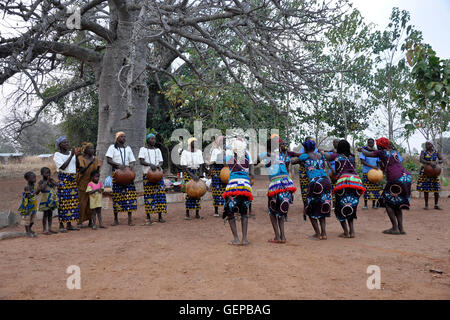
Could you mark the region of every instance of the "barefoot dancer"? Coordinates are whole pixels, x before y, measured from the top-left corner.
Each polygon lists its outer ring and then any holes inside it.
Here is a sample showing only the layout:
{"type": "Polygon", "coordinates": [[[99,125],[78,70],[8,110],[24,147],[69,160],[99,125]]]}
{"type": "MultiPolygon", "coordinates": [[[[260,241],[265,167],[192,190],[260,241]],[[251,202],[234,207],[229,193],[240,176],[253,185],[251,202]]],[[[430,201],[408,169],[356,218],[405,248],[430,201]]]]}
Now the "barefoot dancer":
{"type": "Polygon", "coordinates": [[[294,159],[292,163],[301,163],[305,168],[309,183],[308,185],[306,203],[304,209],[304,218],[306,221],[306,215],[309,216],[312,225],[315,232],[313,236],[314,239],[325,240],[327,239],[325,218],[330,216],[332,198],[331,193],[331,184],[325,170],[325,158],[322,154],[314,152],[317,151],[314,140],[306,140],[303,144],[305,153],[301,154],[298,159],[294,159]]]}
{"type": "Polygon", "coordinates": [[[241,244],[244,245],[250,244],[247,239],[248,217],[248,209],[250,204],[253,199],[249,173],[250,169],[250,159],[246,151],[246,144],[244,140],[239,138],[232,142],[232,155],[228,155],[224,158],[230,169],[230,177],[223,196],[225,203],[223,218],[228,220],[234,238],[230,244],[237,245],[241,244]],[[242,242],[240,242],[237,230],[235,218],[235,213],[239,213],[241,216],[242,232],[242,242]]]}
{"type": "Polygon", "coordinates": [[[226,140],[223,136],[220,136],[215,139],[213,150],[212,148],[210,162],[212,179],[211,186],[213,198],[213,204],[215,212],[214,215],[215,217],[219,217],[219,207],[223,207],[225,202],[222,195],[225,190],[226,184],[221,181],[220,176],[220,172],[224,165],[224,160],[226,140]]]}
{"type": "MultiPolygon", "coordinates": [[[[369,181],[368,176],[368,172],[372,169],[379,169],[378,162],[379,164],[379,157],[366,157],[362,152],[360,155],[360,160],[362,165],[362,169],[363,179],[362,179],[364,187],[366,188],[366,192],[364,194],[364,205],[363,209],[366,210],[368,209],[367,204],[368,200],[372,200],[372,206],[375,210],[377,207],[377,203],[380,196],[381,187],[380,183],[373,183],[369,181]]],[[[369,152],[375,151],[374,147],[376,142],[371,138],[367,140],[367,146],[363,147],[363,149],[369,152]]]]}
{"type": "Polygon", "coordinates": [[[41,193],[41,200],[39,206],[39,211],[43,212],[43,217],[42,221],[43,225],[43,234],[48,235],[58,233],[57,231],[52,230],[53,209],[54,210],[58,208],[58,198],[56,189],[57,183],[51,176],[51,170],[44,166],[41,170],[42,180],[40,180],[38,184],[38,188],[41,193]],[[48,225],[48,231],[47,228],[47,223],[48,225]]]}
{"type": "Polygon", "coordinates": [[[37,209],[37,196],[41,190],[36,190],[35,186],[36,180],[36,175],[32,172],[26,172],[24,175],[25,180],[27,181],[27,185],[25,186],[24,191],[22,195],[22,201],[18,210],[19,213],[22,217],[22,223],[25,227],[27,237],[36,237],[36,233],[32,229],[34,222],[37,209]]]}
{"type": "Polygon", "coordinates": [[[260,160],[264,162],[270,176],[270,183],[267,195],[268,197],[268,210],[271,222],[274,230],[275,236],[274,238],[267,240],[271,243],[286,243],[286,239],[284,229],[284,222],[288,212],[289,206],[293,201],[293,195],[296,191],[296,187],[291,179],[287,168],[290,162],[290,157],[285,142],[278,137],[275,137],[267,141],[267,152],[259,155],[260,160]]]}
{"type": "MultiPolygon", "coordinates": [[[[134,226],[132,219],[132,212],[137,210],[137,196],[134,182],[132,182],[126,186],[116,183],[113,174],[113,192],[112,197],[113,201],[114,221],[112,225],[113,226],[119,225],[118,214],[120,212],[128,212],[128,226],[134,226]]],[[[107,162],[112,168],[113,172],[118,169],[123,169],[128,166],[132,171],[135,163],[135,158],[131,149],[129,146],[125,146],[126,140],[126,136],[124,132],[117,132],[115,136],[115,143],[109,147],[106,153],[107,162]]]]}
{"type": "Polygon", "coordinates": [[[434,208],[438,210],[443,210],[438,206],[440,187],[440,177],[431,177],[427,176],[424,172],[424,165],[428,164],[434,168],[438,164],[443,163],[443,160],[439,152],[435,151],[434,144],[430,141],[425,142],[425,150],[422,151],[420,155],[420,162],[423,164],[421,168],[417,183],[417,190],[424,193],[425,205],[424,209],[428,211],[428,205],[429,193],[434,192],[434,208]]]}
{"type": "MultiPolygon", "coordinates": [[[[308,177],[306,173],[306,170],[303,164],[300,161],[299,166],[299,178],[301,190],[301,194],[304,206],[305,208],[306,204],[308,191],[309,180],[308,177]]],[[[309,141],[314,141],[312,137],[306,137],[304,142],[309,141]]],[[[298,153],[301,154],[305,153],[305,150],[303,146],[298,153]]],[[[317,149],[313,151],[316,153],[319,151],[317,149]]]]}
{"type": "Polygon", "coordinates": [[[73,147],[71,151],[70,150],[69,142],[65,136],[62,136],[56,140],[56,146],[58,150],[54,155],[53,159],[58,171],[58,196],[59,206],[58,213],[60,225],[60,232],[65,232],[68,230],[80,230],[79,228],[72,226],[72,221],[78,221],[79,217],[79,202],[78,189],[76,181],[76,175],[77,167],[79,167],[78,156],[80,153],[80,149],[73,147]],[[64,223],[67,223],[67,228],[64,228],[64,223]]]}
{"type": "Polygon", "coordinates": [[[404,234],[402,211],[404,209],[409,210],[410,202],[411,185],[412,179],[410,174],[402,165],[397,152],[391,149],[389,140],[383,137],[376,140],[378,151],[369,152],[361,148],[357,149],[361,152],[370,157],[379,157],[381,163],[381,167],[386,174],[387,182],[382,195],[382,202],[383,202],[392,225],[392,229],[384,230],[383,233],[388,234],[404,234]]]}
{"type": "MultiPolygon", "coordinates": [[[[187,149],[182,152],[180,159],[180,164],[182,167],[184,172],[183,175],[183,181],[184,187],[193,178],[195,182],[199,180],[202,173],[203,166],[204,162],[203,158],[202,151],[195,148],[195,143],[198,139],[192,137],[187,140],[187,149]]],[[[199,211],[201,208],[200,199],[195,199],[191,198],[186,194],[185,202],[186,212],[185,220],[190,220],[189,210],[194,209],[196,214],[195,218],[199,219],[203,218],[199,215],[199,211]]]]}
{"type": "Polygon", "coordinates": [[[342,140],[338,143],[337,152],[331,155],[325,154],[323,155],[330,161],[335,160],[335,165],[337,181],[333,192],[336,198],[335,207],[335,215],[340,222],[344,232],[340,237],[349,238],[355,238],[354,221],[357,217],[356,215],[360,197],[366,190],[362,183],[362,182],[356,171],[355,157],[350,150],[350,145],[347,140],[342,140]]]}
{"type": "Polygon", "coordinates": [[[164,185],[164,179],[162,179],[158,182],[154,183],[148,181],[147,174],[149,170],[162,170],[163,160],[162,154],[160,149],[156,147],[156,136],[152,133],[148,133],[146,139],[147,147],[141,147],[139,153],[140,164],[143,166],[143,179],[144,191],[145,209],[147,218],[145,225],[152,225],[151,215],[154,214],[154,215],[158,214],[158,222],[163,223],[166,221],[162,218],[162,214],[167,214],[167,208],[166,193],[164,185]]]}

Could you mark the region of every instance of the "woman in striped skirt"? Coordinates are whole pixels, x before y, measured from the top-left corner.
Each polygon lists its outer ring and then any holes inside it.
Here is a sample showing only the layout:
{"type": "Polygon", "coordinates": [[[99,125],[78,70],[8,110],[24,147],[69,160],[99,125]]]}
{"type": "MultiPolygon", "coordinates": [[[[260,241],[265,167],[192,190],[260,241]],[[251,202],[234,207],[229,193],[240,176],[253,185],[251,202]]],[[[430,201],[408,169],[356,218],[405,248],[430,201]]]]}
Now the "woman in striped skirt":
{"type": "Polygon", "coordinates": [[[162,170],[163,158],[160,149],[155,147],[156,143],[156,137],[153,133],[149,133],[146,137],[147,147],[141,147],[139,153],[138,158],[140,159],[140,163],[143,167],[143,176],[144,196],[146,216],[147,217],[145,225],[152,225],[151,215],[154,214],[154,215],[158,214],[158,222],[163,223],[166,221],[162,218],[162,214],[167,214],[167,208],[166,193],[164,185],[164,179],[162,179],[158,182],[154,183],[149,181],[147,176],[148,170],[162,170]]]}
{"type": "Polygon", "coordinates": [[[335,195],[335,215],[340,222],[344,232],[339,236],[346,238],[355,238],[354,221],[357,217],[357,209],[360,197],[366,190],[362,183],[362,181],[358,175],[355,168],[356,166],[355,157],[350,150],[350,145],[347,140],[342,140],[338,143],[337,152],[331,155],[323,153],[327,160],[331,161],[335,160],[335,165],[337,181],[333,191],[335,195]]]}
{"type": "MultiPolygon", "coordinates": [[[[128,212],[128,226],[134,226],[132,219],[132,212],[137,211],[137,196],[134,182],[132,182],[127,185],[117,184],[113,174],[113,192],[112,197],[113,201],[114,221],[112,225],[113,226],[119,225],[118,214],[120,212],[128,212]]],[[[113,172],[118,169],[123,169],[127,167],[134,171],[135,158],[131,149],[129,146],[125,146],[126,140],[126,136],[124,132],[117,132],[115,136],[115,143],[108,148],[106,155],[108,164],[111,165],[113,172]]]]}
{"type": "Polygon", "coordinates": [[[267,152],[259,154],[259,159],[264,162],[270,176],[270,183],[267,194],[268,198],[268,211],[273,228],[275,237],[268,240],[271,243],[286,243],[286,239],[284,229],[284,223],[290,206],[293,202],[293,195],[296,191],[296,187],[290,177],[288,169],[291,159],[286,144],[279,137],[275,137],[267,141],[267,152]]]}
{"type": "Polygon", "coordinates": [[[58,188],[57,192],[59,205],[58,210],[58,214],[60,225],[60,232],[65,232],[68,230],[79,230],[79,228],[72,226],[72,222],[78,220],[80,215],[79,208],[79,198],[76,178],[77,168],[79,165],[77,156],[80,154],[80,149],[74,147],[71,151],[69,142],[65,136],[62,136],[56,140],[56,146],[58,150],[54,155],[53,159],[55,163],[58,173],[58,188]],[[64,223],[67,223],[67,228],[64,228],[64,223]]]}
{"type": "Polygon", "coordinates": [[[230,177],[223,196],[225,203],[223,218],[228,220],[234,239],[229,243],[232,245],[248,245],[249,243],[247,239],[248,221],[248,212],[252,199],[253,201],[252,189],[250,181],[250,175],[253,175],[253,166],[251,165],[250,158],[246,151],[246,141],[242,138],[237,138],[232,144],[232,149],[231,154],[227,153],[225,160],[230,170],[230,177]],[[242,231],[242,243],[239,239],[235,218],[235,213],[239,213],[241,217],[242,231]]]}
{"type": "Polygon", "coordinates": [[[215,212],[214,215],[215,217],[219,217],[218,208],[224,206],[224,200],[222,196],[223,192],[225,191],[226,183],[223,183],[220,177],[220,173],[224,165],[224,160],[225,148],[226,142],[224,136],[218,136],[215,141],[214,146],[211,152],[210,162],[211,174],[212,178],[211,187],[213,204],[215,212]]]}

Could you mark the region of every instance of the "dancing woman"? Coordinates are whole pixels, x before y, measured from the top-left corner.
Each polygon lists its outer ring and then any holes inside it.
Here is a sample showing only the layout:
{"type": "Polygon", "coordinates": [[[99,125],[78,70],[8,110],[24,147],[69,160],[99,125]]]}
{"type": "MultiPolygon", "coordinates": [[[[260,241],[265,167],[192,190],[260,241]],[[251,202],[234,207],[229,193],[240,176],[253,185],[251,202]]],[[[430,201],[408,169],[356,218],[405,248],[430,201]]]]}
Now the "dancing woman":
{"type": "Polygon", "coordinates": [[[252,189],[250,182],[250,174],[251,170],[250,158],[246,151],[246,142],[242,139],[236,139],[232,144],[232,155],[226,155],[225,160],[230,169],[230,177],[223,196],[225,202],[223,218],[228,220],[234,239],[229,243],[233,245],[245,245],[249,244],[247,239],[248,219],[248,210],[252,200],[253,200],[252,189]],[[242,242],[240,241],[238,236],[235,218],[235,213],[239,213],[241,216],[242,232],[242,242]]]}
{"type": "Polygon", "coordinates": [[[307,140],[303,142],[303,149],[305,152],[300,155],[298,159],[293,159],[291,164],[301,163],[304,167],[309,182],[307,190],[306,202],[304,208],[304,220],[308,216],[314,229],[315,233],[312,237],[315,239],[323,240],[327,239],[325,218],[330,216],[332,198],[331,193],[331,184],[329,179],[325,170],[325,157],[321,154],[316,152],[316,146],[314,140],[307,140]]]}
{"type": "Polygon", "coordinates": [[[275,237],[267,241],[272,243],[286,243],[286,239],[284,229],[284,222],[288,213],[289,205],[293,203],[293,195],[296,191],[296,188],[289,175],[288,167],[291,160],[286,143],[278,137],[275,137],[267,141],[267,153],[261,153],[258,158],[263,161],[269,173],[270,179],[270,183],[267,195],[268,197],[268,211],[275,235],[275,237]],[[278,144],[280,150],[273,150],[274,144],[278,144]]]}
{"type": "Polygon", "coordinates": [[[326,159],[330,161],[335,160],[335,165],[337,182],[333,190],[335,197],[335,216],[340,222],[344,232],[339,236],[345,238],[355,238],[354,221],[357,217],[357,209],[360,197],[366,190],[362,183],[362,182],[355,169],[356,166],[355,157],[350,150],[350,145],[347,140],[342,140],[338,143],[337,152],[330,155],[322,152],[326,159]]]}
{"type": "Polygon", "coordinates": [[[382,137],[376,140],[378,151],[369,152],[360,147],[357,151],[364,153],[365,156],[374,157],[379,157],[382,169],[386,175],[387,182],[382,195],[383,202],[392,225],[391,229],[384,230],[383,233],[388,234],[405,234],[403,223],[402,209],[409,210],[410,204],[411,184],[412,180],[411,175],[403,166],[396,151],[392,149],[390,142],[387,138],[382,137]]]}

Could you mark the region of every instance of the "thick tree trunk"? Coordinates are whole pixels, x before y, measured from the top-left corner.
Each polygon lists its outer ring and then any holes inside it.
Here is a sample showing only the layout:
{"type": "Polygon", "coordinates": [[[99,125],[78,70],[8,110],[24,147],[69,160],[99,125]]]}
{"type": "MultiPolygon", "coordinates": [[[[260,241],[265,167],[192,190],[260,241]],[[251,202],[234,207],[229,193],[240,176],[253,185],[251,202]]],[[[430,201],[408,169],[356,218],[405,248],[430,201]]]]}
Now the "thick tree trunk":
{"type": "MultiPolygon", "coordinates": [[[[99,97],[99,117],[97,147],[97,154],[99,158],[105,160],[105,164],[101,171],[102,178],[111,174],[111,167],[106,162],[105,154],[109,145],[114,144],[115,132],[124,131],[127,137],[127,143],[132,149],[136,160],[138,155],[139,148],[144,145],[148,96],[145,71],[147,59],[147,47],[144,41],[136,41],[135,48],[134,61],[130,61],[132,45],[131,41],[133,33],[133,24],[125,23],[118,25],[117,34],[117,39],[108,46],[105,53],[98,83],[99,97]],[[133,65],[133,80],[131,94],[132,108],[128,108],[126,89],[128,73],[131,69],[129,65],[133,65]]],[[[136,181],[141,181],[142,172],[138,161],[136,161],[136,181]]]]}

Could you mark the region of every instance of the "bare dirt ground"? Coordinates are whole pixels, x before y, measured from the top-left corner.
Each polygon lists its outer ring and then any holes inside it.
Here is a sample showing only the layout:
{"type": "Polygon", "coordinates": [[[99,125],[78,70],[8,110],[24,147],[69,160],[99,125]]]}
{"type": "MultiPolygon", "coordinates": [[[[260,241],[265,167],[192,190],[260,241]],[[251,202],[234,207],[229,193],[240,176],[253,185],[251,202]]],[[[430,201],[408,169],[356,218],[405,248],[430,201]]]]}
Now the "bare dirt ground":
{"type": "MultiPolygon", "coordinates": [[[[389,221],[383,209],[363,211],[360,204],[356,225],[357,237],[353,239],[337,238],[341,231],[339,223],[333,216],[327,220],[328,240],[316,241],[308,239],[313,232],[309,221],[303,221],[301,214],[302,206],[299,196],[291,208],[286,229],[288,242],[284,244],[271,244],[266,241],[274,234],[266,212],[266,198],[259,197],[252,203],[256,219],[249,219],[249,247],[227,245],[232,236],[229,227],[222,219],[214,217],[211,201],[203,201],[201,213],[206,219],[184,221],[184,203],[169,204],[167,223],[144,227],[144,208],[140,206],[135,216],[136,227],[126,226],[126,214],[121,214],[121,226],[111,227],[112,210],[104,210],[103,214],[108,230],[84,229],[63,234],[47,236],[41,234],[42,226],[40,222],[36,223],[37,239],[21,238],[0,241],[0,299],[393,299],[450,299],[450,208],[448,199],[441,199],[442,211],[422,211],[423,199],[412,200],[412,210],[404,213],[406,236],[385,235],[380,232],[389,227],[389,221]],[[81,290],[69,290],[66,286],[66,267],[77,264],[81,269],[81,290]],[[367,290],[366,281],[369,276],[366,272],[369,264],[381,267],[381,290],[367,290]],[[442,274],[429,271],[441,270],[442,274]]],[[[24,184],[22,179],[1,179],[0,184],[0,211],[7,209],[15,210],[24,184]]],[[[265,188],[267,180],[259,180],[255,187],[265,188]]],[[[22,226],[0,231],[22,231],[22,226]]]]}

